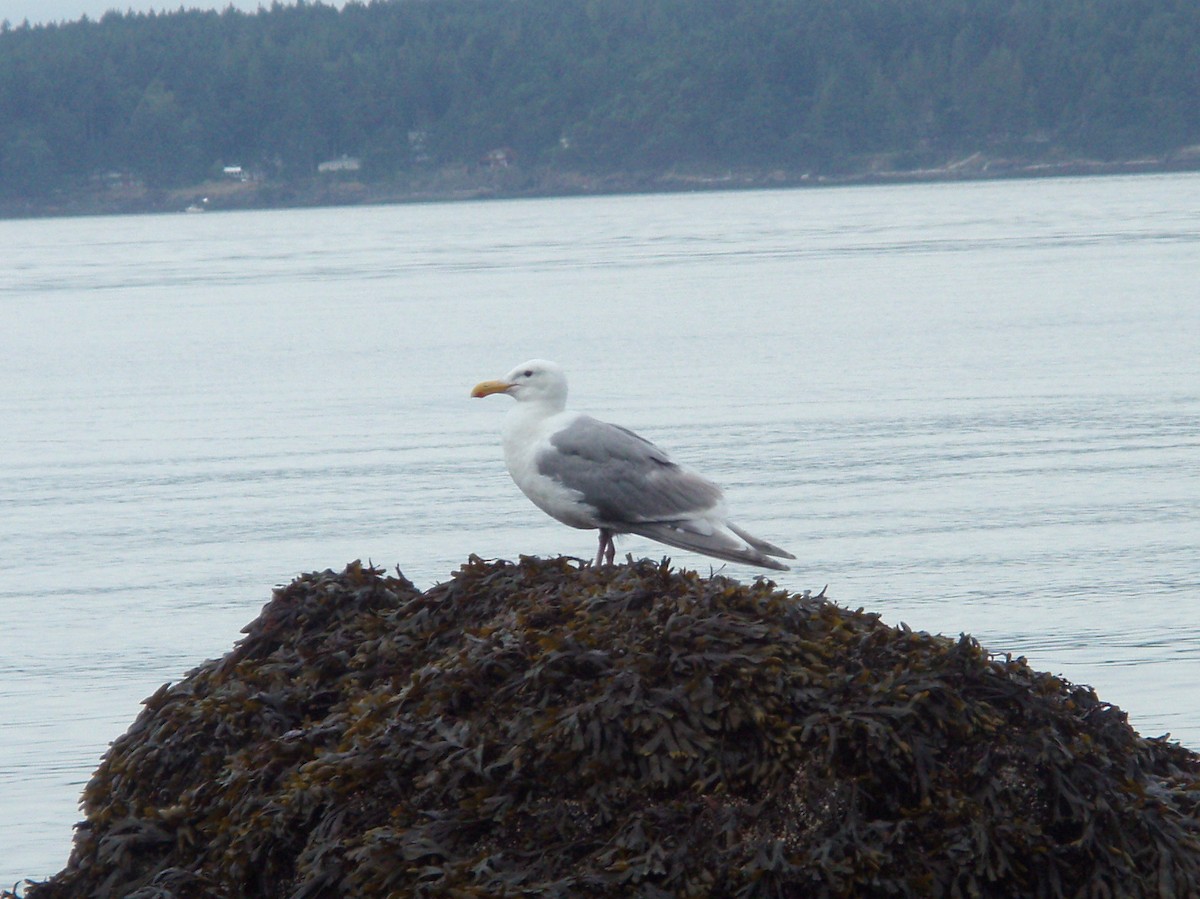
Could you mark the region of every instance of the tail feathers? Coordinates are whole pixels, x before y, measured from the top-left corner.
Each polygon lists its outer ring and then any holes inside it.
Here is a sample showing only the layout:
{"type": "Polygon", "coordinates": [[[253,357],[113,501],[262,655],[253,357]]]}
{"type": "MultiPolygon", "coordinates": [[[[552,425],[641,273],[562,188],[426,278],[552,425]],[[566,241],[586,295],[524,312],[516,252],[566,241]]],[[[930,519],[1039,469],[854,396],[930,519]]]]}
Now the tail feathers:
{"type": "Polygon", "coordinates": [[[747,533],[731,523],[725,523],[729,529],[753,548],[769,556],[775,556],[788,559],[796,559],[794,555],[773,544],[755,537],[747,533]]]}
{"type": "Polygon", "coordinates": [[[677,521],[623,524],[614,530],[636,534],[668,545],[733,562],[753,565],[776,570],[789,570],[788,566],[769,557],[775,555],[791,559],[795,557],[772,544],[748,536],[736,528],[726,525],[730,531],[742,540],[744,544],[721,529],[714,529],[712,533],[707,534],[696,531],[694,523],[685,519],[677,521]]]}

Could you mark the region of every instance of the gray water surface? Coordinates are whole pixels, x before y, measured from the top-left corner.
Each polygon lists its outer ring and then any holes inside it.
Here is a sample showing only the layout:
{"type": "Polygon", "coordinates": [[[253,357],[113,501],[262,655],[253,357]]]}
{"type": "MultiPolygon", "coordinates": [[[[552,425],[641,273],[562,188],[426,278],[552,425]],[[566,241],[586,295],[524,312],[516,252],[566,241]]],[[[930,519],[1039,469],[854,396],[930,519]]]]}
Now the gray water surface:
{"type": "MultiPolygon", "coordinates": [[[[777,582],[794,591],[828,584],[832,599],[929,632],[974,634],[985,646],[1095,688],[1147,736],[1165,733],[1200,749],[1200,290],[1200,176],[1136,177],[0,222],[0,635],[0,883],[50,875],[65,865],[80,792],[110,741],[125,731],[156,687],[227,651],[278,583],[358,558],[401,570],[422,588],[444,579],[469,555],[594,554],[594,534],[561,527],[526,502],[505,474],[497,435],[509,398],[469,399],[470,386],[531,357],[555,358],[569,370],[573,407],[636,429],[724,486],[737,522],[799,557],[777,582]]],[[[628,537],[618,549],[705,570],[721,563],[628,537]]]]}

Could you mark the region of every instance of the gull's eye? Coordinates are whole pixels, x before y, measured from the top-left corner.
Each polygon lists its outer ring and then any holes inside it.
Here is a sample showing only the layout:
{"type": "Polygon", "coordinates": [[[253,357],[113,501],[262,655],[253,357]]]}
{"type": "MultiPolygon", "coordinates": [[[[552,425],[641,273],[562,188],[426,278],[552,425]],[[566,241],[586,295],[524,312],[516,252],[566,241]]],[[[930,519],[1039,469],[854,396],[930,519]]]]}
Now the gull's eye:
{"type": "Polygon", "coordinates": [[[523,376],[527,378],[532,377],[534,371],[530,370],[526,370],[523,372],[523,376]]]}

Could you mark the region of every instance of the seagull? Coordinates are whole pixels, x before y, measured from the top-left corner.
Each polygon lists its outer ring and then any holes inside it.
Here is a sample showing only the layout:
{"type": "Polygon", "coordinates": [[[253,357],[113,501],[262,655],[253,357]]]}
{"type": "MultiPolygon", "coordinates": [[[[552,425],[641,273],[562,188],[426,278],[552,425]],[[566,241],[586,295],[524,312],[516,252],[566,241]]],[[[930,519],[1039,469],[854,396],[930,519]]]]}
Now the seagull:
{"type": "Polygon", "coordinates": [[[794,555],[735,526],[726,516],[721,489],[711,481],[673,462],[667,453],[633,431],[566,409],[567,379],[559,364],[533,359],[518,366],[502,379],[483,381],[472,389],[473,398],[505,393],[517,402],[507,414],[502,431],[506,467],[516,484],[534,504],[555,519],[574,528],[599,530],[599,545],[595,564],[613,563],[615,554],[614,535],[629,533],[724,560],[778,570],[789,569],[775,558],[795,559],[794,555]]]}

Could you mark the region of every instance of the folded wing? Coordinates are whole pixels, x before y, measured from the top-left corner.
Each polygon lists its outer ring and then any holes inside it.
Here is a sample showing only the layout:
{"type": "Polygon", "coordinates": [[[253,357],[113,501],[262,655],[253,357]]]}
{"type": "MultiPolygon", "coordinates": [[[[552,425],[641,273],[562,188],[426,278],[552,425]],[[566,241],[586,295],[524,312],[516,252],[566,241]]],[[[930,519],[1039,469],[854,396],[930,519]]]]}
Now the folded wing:
{"type": "Polygon", "coordinates": [[[674,463],[665,452],[632,431],[581,415],[569,425],[550,436],[550,446],[537,456],[538,472],[577,492],[595,511],[602,525],[616,532],[637,534],[669,545],[723,559],[783,570],[787,567],[769,557],[795,558],[781,548],[750,535],[724,520],[721,489],[703,477],[674,463]]]}

